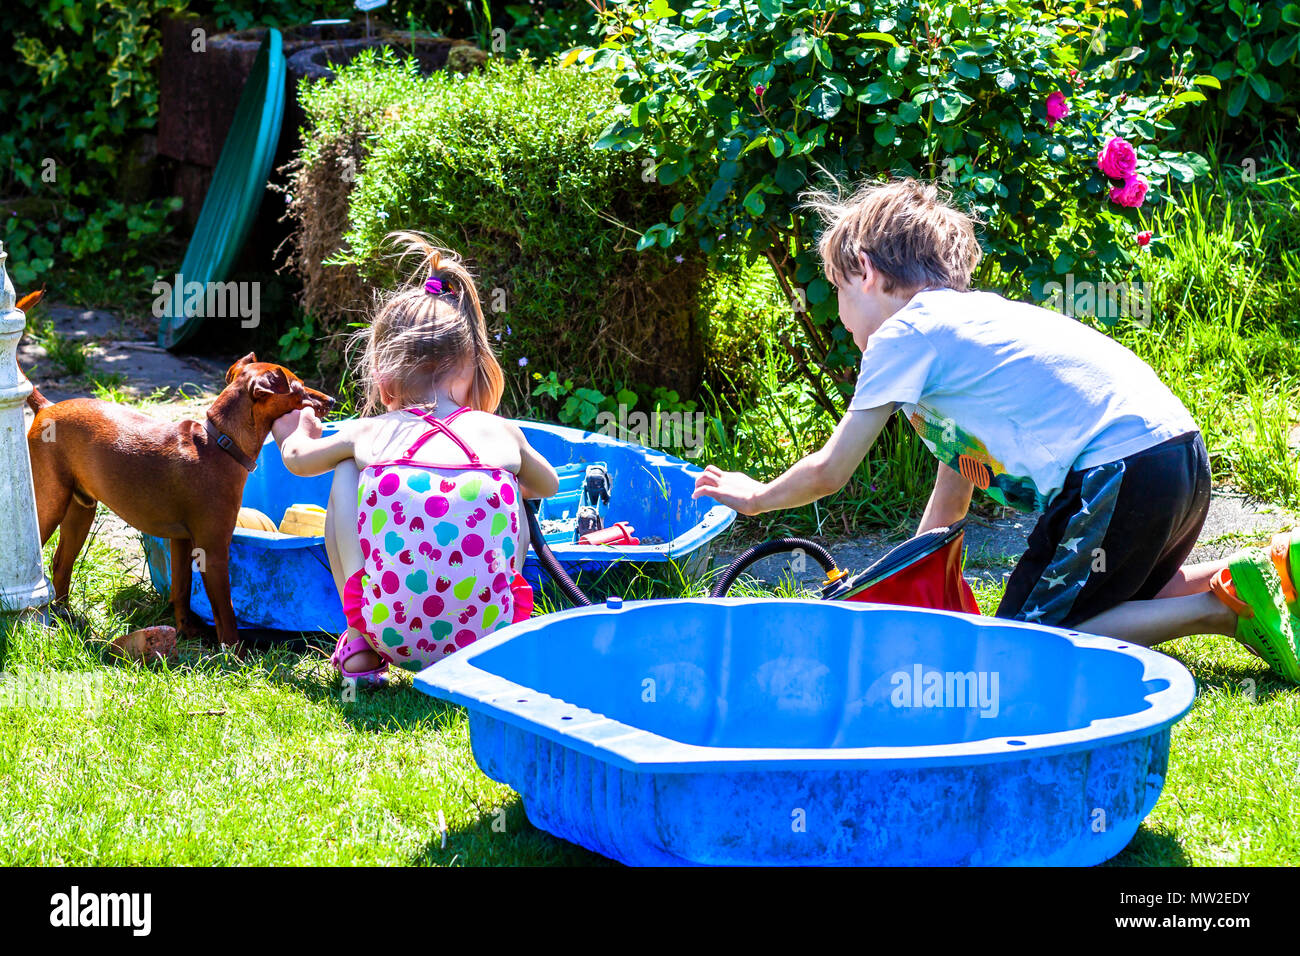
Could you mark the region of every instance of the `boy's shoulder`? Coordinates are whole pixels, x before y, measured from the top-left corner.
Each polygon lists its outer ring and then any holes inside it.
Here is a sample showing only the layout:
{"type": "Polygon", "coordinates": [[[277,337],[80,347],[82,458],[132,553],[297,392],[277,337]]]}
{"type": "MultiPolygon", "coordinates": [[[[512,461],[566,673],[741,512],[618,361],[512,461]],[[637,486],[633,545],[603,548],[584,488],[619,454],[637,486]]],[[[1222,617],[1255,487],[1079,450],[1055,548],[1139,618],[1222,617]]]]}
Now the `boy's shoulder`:
{"type": "Polygon", "coordinates": [[[924,290],[918,293],[901,309],[889,318],[922,333],[951,333],[960,337],[997,327],[1012,335],[1017,327],[1023,331],[1025,322],[1052,323],[1068,317],[1033,303],[1009,299],[997,293],[988,291],[966,291],[944,288],[924,290]]]}

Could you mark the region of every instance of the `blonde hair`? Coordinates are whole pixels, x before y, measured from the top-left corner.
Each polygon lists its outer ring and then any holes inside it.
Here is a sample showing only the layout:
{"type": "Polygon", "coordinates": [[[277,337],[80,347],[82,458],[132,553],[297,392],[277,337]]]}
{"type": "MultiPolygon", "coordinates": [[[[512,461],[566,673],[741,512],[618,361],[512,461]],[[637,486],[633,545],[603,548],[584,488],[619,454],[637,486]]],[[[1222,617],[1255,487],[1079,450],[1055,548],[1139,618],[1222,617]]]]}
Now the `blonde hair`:
{"type": "Polygon", "coordinates": [[[906,291],[935,286],[965,291],[982,256],[975,232],[976,219],[953,206],[950,194],[933,183],[910,178],[900,178],[885,182],[863,184],[848,198],[820,190],[803,193],[804,205],[820,214],[826,226],[817,246],[828,281],[839,286],[851,276],[862,274],[861,255],[881,274],[883,292],[906,291]]]}
{"type": "Polygon", "coordinates": [[[359,358],[353,368],[366,393],[361,414],[370,415],[384,410],[379,383],[404,407],[423,403],[433,381],[463,369],[467,361],[473,364],[474,377],[466,403],[477,410],[496,412],[505,386],[502,369],[490,345],[478,295],[472,277],[456,254],[433,244],[427,236],[414,232],[393,232],[386,239],[400,245],[399,262],[415,254],[421,263],[404,285],[381,298],[370,326],[357,332],[359,358]],[[424,286],[429,279],[437,279],[443,288],[441,294],[430,294],[424,286]]]}

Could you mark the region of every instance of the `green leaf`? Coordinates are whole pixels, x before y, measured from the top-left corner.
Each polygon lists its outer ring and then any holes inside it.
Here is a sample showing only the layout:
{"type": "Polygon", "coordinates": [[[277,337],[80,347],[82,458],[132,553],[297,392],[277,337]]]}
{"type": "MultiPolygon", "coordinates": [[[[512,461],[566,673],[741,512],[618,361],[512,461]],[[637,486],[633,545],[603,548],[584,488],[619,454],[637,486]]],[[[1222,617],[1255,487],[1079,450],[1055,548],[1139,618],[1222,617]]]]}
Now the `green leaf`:
{"type": "Polygon", "coordinates": [[[755,187],[746,196],[743,203],[745,209],[756,217],[763,215],[766,207],[761,193],[759,187],[755,187]]]}
{"type": "Polygon", "coordinates": [[[782,0],[759,0],[759,10],[763,17],[770,22],[776,22],[781,15],[782,9],[782,0]]]}
{"type": "Polygon", "coordinates": [[[1273,66],[1280,66],[1295,54],[1297,47],[1297,34],[1293,34],[1278,38],[1271,46],[1267,55],[1268,62],[1273,66]]]}
{"type": "Polygon", "coordinates": [[[896,129],[891,122],[886,121],[876,126],[874,133],[874,138],[877,144],[884,146],[889,146],[893,145],[896,135],[896,129]]]}
{"type": "Polygon", "coordinates": [[[1202,74],[1195,77],[1192,82],[1196,85],[1210,87],[1216,89],[1221,89],[1221,84],[1218,78],[1210,74],[1202,74]]]}
{"type": "Polygon", "coordinates": [[[785,153],[785,143],[783,138],[778,135],[769,138],[767,144],[773,157],[779,158],[785,153]]]}
{"type": "Polygon", "coordinates": [[[814,90],[808,105],[808,110],[820,119],[829,120],[839,113],[842,101],[840,93],[832,89],[821,86],[814,90]]]}
{"type": "Polygon", "coordinates": [[[1189,90],[1178,94],[1174,99],[1174,103],[1180,105],[1188,103],[1206,101],[1206,96],[1198,91],[1189,90]]]}
{"type": "Polygon", "coordinates": [[[646,19],[657,20],[667,19],[677,15],[677,11],[673,10],[667,0],[652,0],[647,13],[646,19]]]}
{"type": "Polygon", "coordinates": [[[886,86],[879,82],[871,82],[865,90],[858,93],[856,99],[869,105],[879,105],[893,98],[892,94],[886,86]]]}
{"type": "Polygon", "coordinates": [[[954,93],[944,93],[934,102],[934,117],[941,124],[948,123],[956,119],[961,113],[963,106],[960,96],[954,93]]]}
{"type": "Polygon", "coordinates": [[[1226,104],[1226,111],[1230,117],[1236,117],[1243,109],[1249,97],[1250,88],[1245,82],[1238,82],[1230,92],[1226,104]]]}
{"type": "Polygon", "coordinates": [[[806,35],[800,34],[792,37],[785,45],[782,52],[783,59],[789,62],[797,62],[810,54],[813,48],[810,40],[806,35]]]}
{"type": "Polygon", "coordinates": [[[890,50],[886,57],[886,62],[889,69],[894,72],[901,72],[908,62],[910,54],[908,49],[902,46],[898,46],[890,50]]]}
{"type": "Polygon", "coordinates": [[[865,33],[860,33],[856,35],[859,39],[883,42],[895,47],[900,46],[899,41],[890,34],[878,32],[869,32],[865,33]]]}

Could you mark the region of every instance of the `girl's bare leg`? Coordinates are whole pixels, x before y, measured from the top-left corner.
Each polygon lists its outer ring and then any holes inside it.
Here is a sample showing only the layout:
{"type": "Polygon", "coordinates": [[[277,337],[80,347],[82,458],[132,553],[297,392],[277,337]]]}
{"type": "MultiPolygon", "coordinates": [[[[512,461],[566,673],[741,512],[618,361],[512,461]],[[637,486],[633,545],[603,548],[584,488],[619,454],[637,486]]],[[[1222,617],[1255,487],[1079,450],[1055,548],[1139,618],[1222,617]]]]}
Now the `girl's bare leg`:
{"type": "MultiPolygon", "coordinates": [[[[328,503],[325,526],[325,545],[333,578],[342,602],[346,581],[364,566],[364,559],[356,529],[358,515],[357,500],[360,473],[353,461],[347,459],[336,466],[328,503]]],[[[366,649],[350,656],[343,663],[345,672],[359,673],[372,670],[380,666],[382,661],[372,650],[366,649]]],[[[356,629],[349,626],[345,635],[348,641],[362,636],[356,629]]]]}

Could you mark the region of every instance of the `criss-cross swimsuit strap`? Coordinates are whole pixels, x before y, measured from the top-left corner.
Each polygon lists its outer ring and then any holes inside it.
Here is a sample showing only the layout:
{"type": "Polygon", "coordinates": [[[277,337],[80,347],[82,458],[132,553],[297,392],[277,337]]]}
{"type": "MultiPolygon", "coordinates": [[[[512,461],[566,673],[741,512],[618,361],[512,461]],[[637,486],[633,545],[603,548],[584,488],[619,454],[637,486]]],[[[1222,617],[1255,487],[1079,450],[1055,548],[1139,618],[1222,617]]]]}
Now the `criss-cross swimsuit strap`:
{"type": "Polygon", "coordinates": [[[450,422],[469,409],[468,406],[462,406],[442,420],[436,417],[430,412],[424,412],[413,409],[406,409],[432,426],[419,437],[396,463],[409,464],[423,464],[427,467],[468,467],[476,469],[483,467],[478,457],[449,426],[450,422]],[[446,435],[462,450],[468,459],[468,463],[454,466],[434,465],[415,461],[414,457],[421,447],[436,434],[446,435]]]}

